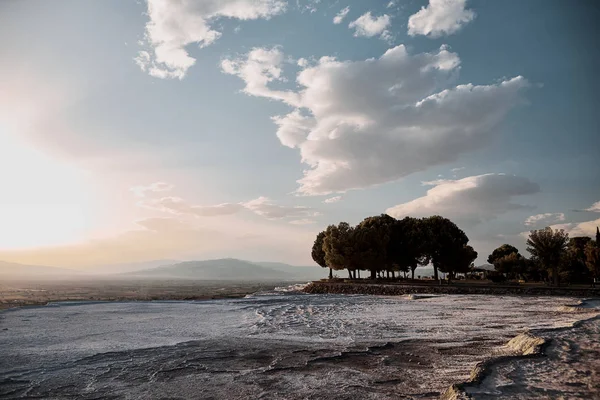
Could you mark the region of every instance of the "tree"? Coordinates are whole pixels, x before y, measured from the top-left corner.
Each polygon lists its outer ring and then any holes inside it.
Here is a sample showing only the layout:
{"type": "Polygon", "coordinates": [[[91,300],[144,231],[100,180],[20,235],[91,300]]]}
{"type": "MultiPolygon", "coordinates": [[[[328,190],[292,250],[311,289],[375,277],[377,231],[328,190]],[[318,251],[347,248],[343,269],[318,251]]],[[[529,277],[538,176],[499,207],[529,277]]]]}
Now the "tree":
{"type": "Polygon", "coordinates": [[[586,257],[585,250],[586,246],[591,240],[591,238],[583,236],[585,237],[574,237],[569,240],[566,253],[564,255],[560,267],[561,270],[559,276],[570,282],[579,282],[581,283],[589,281],[590,273],[586,265],[586,257]]]}
{"type": "Polygon", "coordinates": [[[509,255],[513,253],[519,254],[519,252],[517,248],[509,244],[504,244],[494,250],[488,257],[487,262],[495,265],[495,260],[497,260],[501,258],[509,255]]]}
{"type": "Polygon", "coordinates": [[[429,263],[429,259],[424,245],[426,238],[422,220],[410,217],[405,217],[404,219],[396,221],[392,227],[390,239],[387,252],[389,262],[393,265],[400,271],[411,271],[413,280],[416,268],[420,265],[425,265],[429,263]]]}
{"type": "Polygon", "coordinates": [[[477,258],[478,254],[473,248],[473,247],[465,244],[460,248],[455,248],[449,253],[449,257],[446,262],[448,263],[443,266],[443,271],[448,273],[450,279],[454,279],[456,273],[466,273],[470,271],[471,265],[476,258],[477,258]]]}
{"type": "Polygon", "coordinates": [[[567,233],[563,229],[555,230],[547,226],[546,228],[538,230],[532,230],[527,241],[527,251],[539,260],[544,268],[548,270],[552,270],[552,276],[554,281],[554,285],[558,287],[559,281],[558,269],[561,259],[565,252],[569,238],[567,233]]]}
{"type": "Polygon", "coordinates": [[[527,271],[527,260],[521,255],[517,252],[514,252],[494,260],[495,271],[506,275],[510,279],[519,277],[524,275],[527,271]]]}
{"type": "MultiPolygon", "coordinates": [[[[323,244],[325,236],[325,231],[321,231],[317,236],[313,245],[311,255],[313,260],[319,265],[324,268],[328,267],[325,257],[325,252],[323,249],[323,244]]],[[[333,278],[332,268],[329,268],[329,279],[333,278]]]]}
{"type": "MultiPolygon", "coordinates": [[[[600,279],[600,244],[596,241],[589,241],[586,245],[585,249],[586,265],[588,268],[593,279],[600,279]]],[[[595,287],[595,280],[594,285],[595,287]]]]}
{"type": "Polygon", "coordinates": [[[456,255],[468,242],[468,238],[464,232],[448,219],[440,216],[434,216],[423,219],[423,225],[425,232],[426,242],[425,240],[426,252],[430,256],[434,269],[434,279],[438,280],[438,269],[443,271],[449,269],[452,263],[456,259],[456,255]]]}
{"type": "Polygon", "coordinates": [[[380,215],[366,218],[356,226],[354,234],[355,238],[354,242],[355,248],[355,253],[353,259],[354,263],[358,269],[369,269],[371,274],[371,279],[375,279],[377,272],[392,269],[391,261],[388,255],[388,247],[393,225],[398,221],[385,213],[380,215]]]}
{"type": "MultiPolygon", "coordinates": [[[[323,249],[325,253],[325,257],[326,265],[335,270],[341,270],[347,268],[350,263],[353,251],[353,246],[352,239],[353,229],[347,222],[342,222],[337,225],[331,225],[326,229],[324,238],[323,239],[323,249]]],[[[349,275],[351,279],[352,277],[349,268],[349,275]]]]}

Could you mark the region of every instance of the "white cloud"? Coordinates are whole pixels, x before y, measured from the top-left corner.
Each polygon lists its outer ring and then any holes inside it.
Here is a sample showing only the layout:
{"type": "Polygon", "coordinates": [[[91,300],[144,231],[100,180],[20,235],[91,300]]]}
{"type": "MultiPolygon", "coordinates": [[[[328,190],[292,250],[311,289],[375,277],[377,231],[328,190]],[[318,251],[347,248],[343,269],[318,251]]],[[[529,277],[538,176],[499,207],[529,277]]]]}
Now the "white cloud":
{"type": "Polygon", "coordinates": [[[297,220],[294,220],[290,221],[290,224],[297,225],[308,225],[316,223],[316,221],[315,220],[307,219],[301,219],[297,220]]]}
{"type": "Polygon", "coordinates": [[[139,202],[138,205],[145,208],[177,215],[191,215],[201,217],[210,217],[217,216],[232,215],[244,210],[248,210],[258,215],[272,220],[289,218],[302,218],[313,217],[321,215],[312,208],[300,206],[286,206],[277,204],[265,197],[260,197],[247,202],[235,203],[225,203],[205,206],[201,205],[192,205],[183,199],[176,197],[164,197],[159,199],[149,199],[139,202]]]}
{"type": "Polygon", "coordinates": [[[328,198],[323,201],[323,202],[328,204],[332,203],[336,203],[340,201],[342,198],[342,196],[333,196],[335,197],[328,198]]]}
{"type": "Polygon", "coordinates": [[[456,33],[463,26],[471,21],[475,18],[475,13],[471,10],[465,9],[466,5],[466,0],[429,0],[428,7],[422,7],[421,10],[409,17],[408,26],[408,34],[412,36],[419,35],[423,35],[435,38],[456,33]]]}
{"type": "MultiPolygon", "coordinates": [[[[570,223],[550,225],[552,229],[564,229],[568,233],[570,237],[581,236],[588,236],[594,238],[595,236],[597,227],[600,227],[600,218],[595,220],[578,223],[570,223]]],[[[529,232],[526,232],[526,233],[528,237],[529,232]]]]}
{"type": "Polygon", "coordinates": [[[226,203],[209,206],[192,206],[182,199],[178,197],[164,197],[159,199],[151,199],[140,202],[139,205],[146,208],[178,215],[187,215],[185,214],[207,217],[211,216],[232,215],[245,208],[243,205],[235,203],[226,203]]]}
{"type": "Polygon", "coordinates": [[[246,60],[234,59],[226,59],[222,60],[221,65],[222,71],[225,73],[238,76],[246,82],[246,86],[243,91],[250,95],[268,97],[284,101],[291,104],[298,104],[298,95],[290,91],[278,91],[270,90],[267,85],[272,82],[285,80],[282,74],[282,65],[284,61],[284,55],[278,47],[269,49],[261,48],[253,48],[247,55],[246,60]]]}
{"type": "Polygon", "coordinates": [[[600,201],[599,201],[597,202],[596,202],[591,206],[589,208],[585,209],[585,211],[596,212],[600,212],[600,201]]]}
{"type": "Polygon", "coordinates": [[[297,65],[300,67],[304,68],[308,66],[309,62],[308,60],[304,58],[301,58],[297,60],[297,65]]]}
{"type": "Polygon", "coordinates": [[[445,46],[434,52],[411,55],[402,44],[386,51],[381,57],[359,61],[339,61],[332,57],[323,57],[298,73],[296,80],[301,89],[297,91],[270,90],[268,83],[283,76],[281,65],[284,56],[278,48],[258,52],[271,55],[256,67],[256,48],[245,57],[231,60],[223,66],[224,72],[236,75],[245,81],[247,93],[283,101],[295,108],[289,114],[272,118],[278,126],[277,135],[283,145],[299,149],[303,162],[309,166],[300,180],[299,194],[320,195],[366,187],[396,180],[429,167],[454,161],[462,154],[483,147],[495,132],[494,128],[514,106],[521,103],[521,93],[529,84],[521,75],[490,85],[467,84],[452,87],[460,66],[460,58],[445,46]]]}
{"type": "Polygon", "coordinates": [[[193,0],[181,1],[159,0],[147,0],[149,21],[146,25],[146,40],[151,48],[150,51],[140,51],[135,60],[142,70],[155,77],[162,78],[174,78],[183,79],[189,68],[195,64],[195,59],[189,55],[186,46],[195,43],[202,47],[210,45],[220,37],[222,33],[212,28],[213,23],[220,18],[226,18],[242,20],[268,19],[285,11],[287,3],[281,0],[193,0]]]}
{"type": "Polygon", "coordinates": [[[145,197],[148,192],[154,193],[159,192],[163,192],[172,190],[174,186],[170,184],[163,182],[155,182],[147,186],[136,186],[129,188],[136,196],[141,197],[145,197]]]}
{"type": "Polygon", "coordinates": [[[532,215],[525,220],[524,223],[527,226],[535,226],[539,224],[544,224],[553,223],[565,220],[565,213],[544,213],[542,214],[532,215]]]}
{"type": "Polygon", "coordinates": [[[261,197],[242,204],[243,206],[257,214],[265,217],[269,219],[293,218],[310,217],[318,216],[319,213],[310,208],[301,206],[283,206],[275,204],[269,199],[265,197],[261,197]]]}
{"type": "Polygon", "coordinates": [[[349,28],[355,30],[354,35],[356,37],[371,37],[378,36],[384,40],[391,40],[391,35],[387,28],[391,25],[391,19],[389,15],[385,14],[381,16],[377,17],[372,16],[370,12],[367,12],[354,21],[349,24],[349,28]]]}
{"type": "Polygon", "coordinates": [[[318,10],[318,6],[321,2],[321,0],[306,0],[306,4],[302,4],[302,0],[296,0],[296,4],[301,13],[307,12],[314,13],[318,10]]]}
{"type": "Polygon", "coordinates": [[[344,19],[346,17],[350,10],[350,8],[351,7],[347,6],[339,12],[336,15],[333,19],[333,23],[336,24],[340,24],[344,19]]]}
{"type": "Polygon", "coordinates": [[[396,4],[397,3],[393,0],[392,0],[387,4],[386,8],[391,8],[395,6],[396,4]]]}
{"type": "Polygon", "coordinates": [[[452,167],[451,172],[455,173],[457,172],[465,169],[465,167],[456,167],[458,168],[453,168],[452,167]]]}
{"type": "Polygon", "coordinates": [[[502,174],[483,174],[485,175],[472,176],[456,180],[441,180],[423,183],[434,187],[428,190],[426,195],[406,203],[400,204],[386,210],[387,214],[397,218],[401,218],[406,216],[421,217],[436,215],[441,215],[463,225],[475,225],[482,222],[494,219],[500,215],[512,210],[531,209],[532,207],[512,202],[512,198],[516,196],[532,194],[539,192],[539,186],[526,178],[502,174]]]}

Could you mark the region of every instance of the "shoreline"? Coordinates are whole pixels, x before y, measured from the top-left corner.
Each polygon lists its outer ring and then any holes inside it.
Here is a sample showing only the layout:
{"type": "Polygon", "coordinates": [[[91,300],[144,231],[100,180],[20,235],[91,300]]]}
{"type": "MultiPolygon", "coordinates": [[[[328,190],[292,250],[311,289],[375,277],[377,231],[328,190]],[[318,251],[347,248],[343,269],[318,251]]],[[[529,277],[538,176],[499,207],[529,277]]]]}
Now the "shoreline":
{"type": "Polygon", "coordinates": [[[541,296],[577,297],[581,298],[600,297],[600,288],[533,286],[518,286],[477,284],[473,285],[463,284],[447,284],[443,285],[431,284],[424,284],[365,282],[344,282],[312,281],[302,291],[311,294],[352,294],[396,296],[415,294],[439,294],[494,295],[541,296]]]}
{"type": "MultiPolygon", "coordinates": [[[[517,335],[499,349],[510,350],[508,354],[499,354],[486,358],[475,365],[471,372],[470,377],[466,380],[452,384],[441,396],[440,400],[463,400],[474,399],[473,395],[482,394],[478,390],[485,386],[486,380],[496,373],[500,367],[531,359],[540,359],[545,357],[558,364],[562,360],[550,359],[549,349],[557,339],[559,334],[577,329],[600,320],[600,309],[589,309],[589,315],[574,322],[571,326],[548,329],[541,329],[524,332],[517,335]]],[[[584,311],[587,300],[582,300],[581,304],[565,306],[584,311]]]]}
{"type": "Polygon", "coordinates": [[[20,308],[30,308],[47,306],[54,303],[72,302],[85,303],[102,303],[125,302],[143,302],[166,301],[206,301],[211,300],[234,299],[244,298],[247,295],[255,292],[249,292],[247,293],[233,294],[229,295],[201,296],[195,296],[189,297],[183,296],[167,297],[145,298],[133,298],[129,297],[117,298],[96,298],[92,299],[70,298],[61,298],[44,301],[23,302],[9,303],[0,303],[0,312],[20,308]]]}
{"type": "Polygon", "coordinates": [[[152,301],[197,301],[242,298],[247,295],[267,290],[272,290],[277,286],[289,285],[293,283],[276,281],[269,282],[181,281],[124,281],[102,282],[76,282],[4,282],[0,284],[0,311],[9,309],[42,306],[57,302],[99,302],[152,301]]]}

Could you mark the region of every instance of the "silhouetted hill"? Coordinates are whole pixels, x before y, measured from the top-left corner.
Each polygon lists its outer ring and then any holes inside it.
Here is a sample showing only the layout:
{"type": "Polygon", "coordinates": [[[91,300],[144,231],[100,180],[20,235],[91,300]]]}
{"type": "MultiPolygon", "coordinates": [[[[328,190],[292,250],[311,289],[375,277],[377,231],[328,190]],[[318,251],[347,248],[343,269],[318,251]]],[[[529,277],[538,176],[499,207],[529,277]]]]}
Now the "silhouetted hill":
{"type": "Polygon", "coordinates": [[[147,278],[168,278],[187,279],[210,280],[243,280],[248,281],[279,280],[296,280],[309,279],[316,274],[317,278],[325,276],[319,267],[314,266],[314,271],[306,267],[297,267],[281,263],[257,263],[235,259],[218,259],[216,260],[193,261],[181,262],[173,265],[163,266],[125,274],[123,275],[147,278]]]}
{"type": "Polygon", "coordinates": [[[100,265],[86,268],[86,271],[101,275],[119,274],[135,272],[163,266],[169,266],[182,262],[179,260],[161,259],[163,260],[153,260],[140,262],[100,265]]]}
{"type": "Polygon", "coordinates": [[[251,262],[251,263],[276,270],[288,273],[298,277],[301,279],[305,279],[314,280],[324,278],[328,275],[328,269],[321,268],[317,265],[307,266],[296,266],[284,263],[276,262],[251,262]]]}

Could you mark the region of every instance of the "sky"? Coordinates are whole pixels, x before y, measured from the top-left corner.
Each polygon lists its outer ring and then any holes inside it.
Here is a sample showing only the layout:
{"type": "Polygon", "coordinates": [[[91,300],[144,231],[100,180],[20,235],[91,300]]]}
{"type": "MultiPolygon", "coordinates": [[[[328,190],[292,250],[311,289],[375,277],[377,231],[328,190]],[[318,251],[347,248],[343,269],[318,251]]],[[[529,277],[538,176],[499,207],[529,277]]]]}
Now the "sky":
{"type": "Polygon", "coordinates": [[[102,0],[3,0],[0,9],[0,260],[82,269],[109,264],[165,259],[198,259],[230,257],[308,265],[314,236],[328,225],[342,221],[356,224],[368,216],[387,213],[395,217],[441,215],[449,218],[467,233],[483,264],[492,249],[509,242],[525,253],[527,231],[550,226],[567,230],[571,236],[592,235],[600,224],[600,80],[597,75],[600,65],[600,6],[596,1],[530,0],[407,0],[403,1],[297,0],[102,0]]]}

